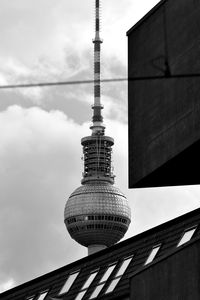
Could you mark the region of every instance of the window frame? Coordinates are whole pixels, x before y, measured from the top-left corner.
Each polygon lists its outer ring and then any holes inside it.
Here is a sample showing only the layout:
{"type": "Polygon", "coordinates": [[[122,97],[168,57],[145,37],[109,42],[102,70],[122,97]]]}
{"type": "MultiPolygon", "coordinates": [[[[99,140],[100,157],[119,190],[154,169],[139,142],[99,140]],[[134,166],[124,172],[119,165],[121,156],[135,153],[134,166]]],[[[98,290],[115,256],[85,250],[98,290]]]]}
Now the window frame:
{"type": "Polygon", "coordinates": [[[114,277],[109,284],[105,291],[105,294],[109,294],[109,293],[113,292],[113,291],[116,287],[125,273],[131,262],[134,256],[134,254],[129,256],[128,256],[124,258],[123,259],[114,277]],[[128,260],[130,260],[126,267],[123,271],[123,272],[118,275],[118,274],[120,270],[123,266],[123,264],[128,260]],[[111,286],[112,286],[113,282],[114,282],[117,281],[117,283],[113,285],[115,286],[111,288],[111,286]],[[110,291],[110,287],[111,289],[110,291]]]}
{"type": "Polygon", "coordinates": [[[77,295],[76,296],[75,300],[79,300],[79,299],[81,300],[87,292],[87,291],[95,279],[99,272],[100,268],[97,269],[93,270],[89,273],[89,274],[87,278],[80,289],[79,290],[77,295]],[[91,281],[90,282],[89,280],[90,278],[93,274],[95,274],[91,281]],[[83,294],[81,298],[78,296],[81,294],[83,294]],[[88,283],[86,286],[86,283],[89,281],[89,285],[88,283]]]}
{"type": "Polygon", "coordinates": [[[113,263],[112,263],[107,266],[107,268],[104,273],[99,282],[99,283],[103,283],[107,281],[113,272],[117,265],[118,261],[117,261],[113,263]],[[110,268],[112,268],[113,266],[113,268],[109,274],[108,272],[109,275],[107,277],[105,276],[107,272],[110,268]],[[103,278],[106,277],[106,279],[103,278]]]}
{"type": "Polygon", "coordinates": [[[116,262],[113,262],[108,265],[107,266],[106,271],[105,269],[104,273],[100,279],[98,283],[95,287],[89,298],[89,300],[92,299],[94,299],[98,297],[105,285],[107,281],[110,277],[114,271],[118,263],[118,261],[114,261],[116,262]],[[111,272],[107,274],[109,275],[107,276],[105,276],[107,272],[112,266],[114,266],[111,272]],[[92,295],[96,293],[94,292],[99,289],[100,287],[100,289],[97,294],[98,295],[94,296],[92,295]],[[106,279],[103,278],[105,277],[106,279]]]}
{"type": "Polygon", "coordinates": [[[77,297],[73,300],[79,300],[80,299],[81,300],[85,295],[87,291],[87,289],[83,290],[80,290],[76,296],[77,297]],[[84,294],[80,297],[82,298],[78,297],[82,294],[84,294]]]}
{"type": "Polygon", "coordinates": [[[118,276],[120,277],[114,277],[108,286],[105,291],[105,294],[109,294],[109,293],[113,292],[113,291],[116,287],[121,279],[122,276],[118,276]],[[112,286],[115,281],[117,281],[115,285],[114,283],[114,286],[112,286]]]}
{"type": "Polygon", "coordinates": [[[75,281],[79,275],[81,270],[79,268],[78,270],[68,273],[67,279],[65,279],[65,281],[60,290],[58,294],[58,296],[68,293],[75,281]],[[75,274],[77,274],[76,276],[66,291],[65,290],[64,288],[68,281],[70,277],[71,276],[75,274]],[[62,293],[63,288],[64,290],[62,293]]]}
{"type": "Polygon", "coordinates": [[[145,261],[144,266],[145,266],[153,262],[157,255],[162,245],[161,243],[154,245],[151,249],[151,251],[148,256],[146,260],[145,261]],[[150,259],[152,252],[153,254],[154,249],[156,249],[157,247],[157,250],[155,254],[151,260],[150,259]]]}
{"type": "Polygon", "coordinates": [[[123,259],[119,267],[115,276],[114,275],[115,278],[122,277],[126,271],[134,256],[134,254],[129,256],[128,256],[124,258],[123,259]],[[129,260],[130,258],[130,261],[126,267],[122,274],[118,274],[123,265],[125,261],[129,260]]]}
{"type": "MultiPolygon", "coordinates": [[[[45,289],[47,290],[44,290],[40,292],[39,293],[37,296],[36,300],[45,300],[45,299],[49,292],[49,289],[45,289]],[[40,299],[40,296],[43,294],[45,294],[44,298],[42,299],[40,299]]],[[[33,297],[33,299],[34,299],[34,298],[33,297]]]]}
{"type": "Polygon", "coordinates": [[[179,247],[189,242],[192,238],[195,233],[196,230],[198,226],[198,224],[195,225],[186,229],[185,228],[181,236],[181,237],[178,242],[176,247],[178,248],[179,247]],[[186,233],[191,231],[193,231],[192,235],[191,235],[190,239],[186,240],[188,241],[182,242],[181,242],[186,234],[188,234],[186,233]]]}

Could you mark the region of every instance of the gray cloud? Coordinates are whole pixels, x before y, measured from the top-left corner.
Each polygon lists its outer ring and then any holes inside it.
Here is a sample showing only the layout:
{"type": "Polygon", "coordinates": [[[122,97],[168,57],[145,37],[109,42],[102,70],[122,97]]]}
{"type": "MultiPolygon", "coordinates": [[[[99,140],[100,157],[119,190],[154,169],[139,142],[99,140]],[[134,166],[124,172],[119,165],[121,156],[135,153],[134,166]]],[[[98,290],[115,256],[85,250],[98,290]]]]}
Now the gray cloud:
{"type": "MultiPolygon", "coordinates": [[[[93,79],[93,52],[92,37],[94,37],[93,27],[91,24],[93,20],[91,1],[67,1],[43,0],[39,6],[37,1],[27,0],[16,0],[15,3],[2,2],[1,12],[2,16],[0,21],[1,35],[4,41],[0,50],[1,72],[1,78],[10,83],[48,81],[93,79]],[[48,14],[43,12],[48,10],[48,14]],[[91,18],[91,22],[87,21],[91,18]]],[[[89,115],[86,108],[87,104],[92,104],[93,100],[93,89],[92,85],[81,85],[63,88],[39,89],[41,88],[29,89],[21,89],[14,92],[9,90],[4,98],[1,99],[1,104],[2,110],[12,103],[14,103],[27,107],[31,107],[32,103],[40,106],[48,111],[51,109],[61,109],[80,123],[87,119],[89,115]],[[79,111],[77,114],[76,103],[77,100],[79,107],[79,111]]],[[[104,97],[102,97],[105,107],[104,113],[106,118],[119,119],[125,123],[127,119],[126,98],[127,100],[126,88],[126,84],[120,83],[112,84],[108,83],[102,86],[104,97]]],[[[105,32],[106,41],[103,45],[102,62],[102,78],[122,77],[126,74],[125,65],[120,52],[110,53],[109,46],[113,45],[113,41],[107,38],[107,33],[105,32]]],[[[124,19],[119,19],[120,11],[125,9],[126,5],[131,5],[131,1],[125,0],[118,6],[114,5],[115,22],[122,24],[124,19]]],[[[104,21],[105,29],[110,23],[106,14],[114,9],[107,2],[103,3],[104,9],[104,21]]],[[[118,35],[126,40],[125,33],[118,35]]],[[[114,42],[118,43],[119,39],[114,42]]],[[[125,43],[123,48],[126,49],[125,43]]]]}
{"type": "Polygon", "coordinates": [[[74,259],[79,258],[83,251],[71,242],[65,231],[63,220],[63,212],[65,201],[75,186],[79,185],[81,165],[80,161],[81,149],[79,145],[81,137],[84,133],[84,129],[58,112],[46,112],[37,108],[23,109],[17,106],[13,106],[0,114],[0,127],[5,129],[1,135],[0,158],[1,162],[0,173],[1,208],[0,217],[1,230],[0,239],[1,248],[0,273],[1,283],[12,278],[16,284],[27,280],[62,265],[71,260],[70,252],[74,259]],[[75,135],[78,140],[73,140],[75,135]]]}

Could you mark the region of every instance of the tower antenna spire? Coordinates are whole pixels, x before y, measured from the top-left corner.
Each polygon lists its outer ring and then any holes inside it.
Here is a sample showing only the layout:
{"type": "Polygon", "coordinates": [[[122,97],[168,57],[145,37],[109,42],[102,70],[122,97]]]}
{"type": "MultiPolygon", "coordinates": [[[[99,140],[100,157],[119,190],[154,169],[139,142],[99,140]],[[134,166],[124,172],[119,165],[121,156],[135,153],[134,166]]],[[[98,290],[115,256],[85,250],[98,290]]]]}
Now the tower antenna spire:
{"type": "Polygon", "coordinates": [[[101,112],[101,111],[103,107],[101,103],[101,80],[100,76],[101,66],[101,43],[103,42],[101,38],[100,37],[100,0],[95,0],[95,39],[93,39],[94,47],[94,105],[92,106],[93,110],[93,119],[92,117],[93,124],[90,128],[92,129],[93,134],[104,134],[104,131],[105,127],[102,122],[103,122],[103,118],[101,112]]]}

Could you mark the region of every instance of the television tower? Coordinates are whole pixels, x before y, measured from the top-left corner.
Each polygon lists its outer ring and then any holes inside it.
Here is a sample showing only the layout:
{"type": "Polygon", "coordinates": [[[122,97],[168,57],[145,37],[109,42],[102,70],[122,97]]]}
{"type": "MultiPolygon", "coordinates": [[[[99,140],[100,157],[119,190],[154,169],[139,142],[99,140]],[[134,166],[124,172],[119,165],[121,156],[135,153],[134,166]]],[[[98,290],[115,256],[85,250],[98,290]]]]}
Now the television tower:
{"type": "Polygon", "coordinates": [[[101,111],[103,107],[101,103],[100,56],[101,45],[102,41],[100,37],[100,0],[95,0],[95,39],[93,40],[94,46],[94,104],[92,107],[93,111],[92,124],[90,128],[92,132],[91,136],[88,136],[81,139],[81,143],[83,147],[84,161],[84,168],[83,177],[81,181],[82,185],[75,190],[70,196],[66,204],[64,214],[64,220],[68,231],[72,238],[82,245],[88,248],[88,254],[91,254],[110,246],[119,241],[125,234],[129,226],[131,219],[131,214],[128,202],[125,196],[118,188],[114,186],[114,176],[112,172],[111,160],[112,148],[114,144],[113,138],[105,135],[105,128],[101,111]]]}

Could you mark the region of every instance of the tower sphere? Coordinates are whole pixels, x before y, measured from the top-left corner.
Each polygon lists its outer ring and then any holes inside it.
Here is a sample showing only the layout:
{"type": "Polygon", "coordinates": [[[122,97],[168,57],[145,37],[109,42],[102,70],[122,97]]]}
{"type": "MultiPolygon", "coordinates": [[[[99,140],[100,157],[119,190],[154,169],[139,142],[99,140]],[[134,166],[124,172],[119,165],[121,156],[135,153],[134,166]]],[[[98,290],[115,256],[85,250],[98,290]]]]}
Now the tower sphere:
{"type": "Polygon", "coordinates": [[[68,231],[72,238],[82,245],[87,247],[91,245],[100,245],[111,246],[120,240],[126,232],[130,223],[131,216],[130,207],[128,206],[128,202],[124,194],[116,187],[105,181],[97,181],[88,183],[77,188],[70,196],[66,204],[64,213],[65,223],[68,231]]]}

